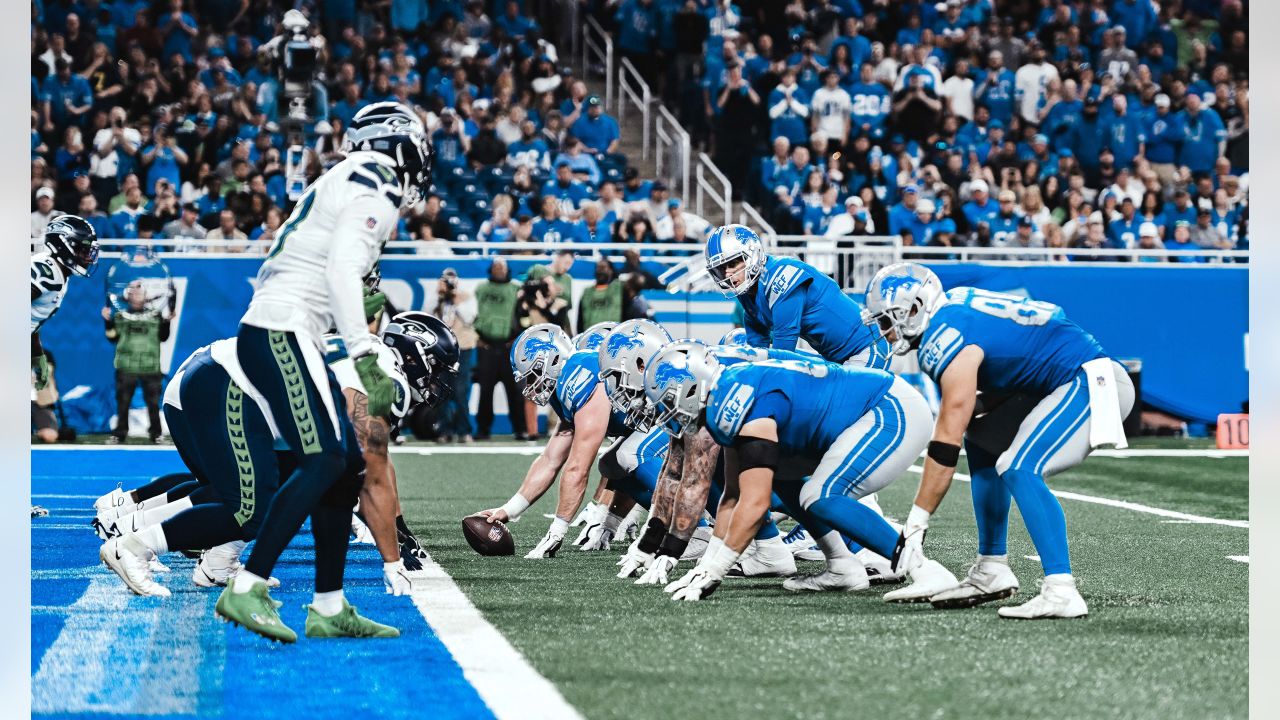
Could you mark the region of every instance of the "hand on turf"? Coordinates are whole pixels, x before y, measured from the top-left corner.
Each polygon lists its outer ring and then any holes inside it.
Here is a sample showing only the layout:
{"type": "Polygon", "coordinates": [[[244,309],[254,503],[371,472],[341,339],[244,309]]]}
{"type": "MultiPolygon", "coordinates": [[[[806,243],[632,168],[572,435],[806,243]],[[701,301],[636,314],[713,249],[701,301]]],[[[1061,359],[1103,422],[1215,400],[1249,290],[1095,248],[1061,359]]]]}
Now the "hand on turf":
{"type": "Polygon", "coordinates": [[[413,585],[402,560],[394,563],[384,563],[383,572],[384,587],[387,594],[398,596],[412,594],[413,585]]]}
{"type": "Polygon", "coordinates": [[[698,567],[685,576],[689,580],[685,586],[676,590],[672,594],[672,599],[678,601],[687,601],[691,602],[700,600],[710,596],[721,584],[722,578],[719,574],[706,567],[698,567]]]}
{"type": "Polygon", "coordinates": [[[896,544],[892,560],[892,567],[895,574],[904,575],[914,570],[924,562],[923,543],[928,528],[919,528],[909,531],[904,529],[896,544]]]}
{"type": "Polygon", "coordinates": [[[505,509],[499,507],[480,511],[476,514],[483,517],[490,523],[497,522],[511,522],[505,509]]]}
{"type": "Polygon", "coordinates": [[[580,547],[584,546],[588,541],[589,534],[594,530],[598,530],[602,525],[608,513],[608,507],[602,504],[593,502],[586,508],[582,514],[583,520],[583,528],[580,532],[579,536],[575,539],[574,544],[580,547]]]}
{"type": "Polygon", "coordinates": [[[633,546],[622,556],[618,562],[619,571],[617,575],[618,578],[629,578],[634,576],[643,569],[649,568],[654,559],[654,555],[650,553],[646,553],[639,550],[633,546]]]}
{"type": "Polygon", "coordinates": [[[586,535],[586,540],[579,545],[580,550],[585,551],[608,551],[611,543],[614,537],[614,531],[601,524],[591,526],[586,535]]]}
{"type": "MultiPolygon", "coordinates": [[[[635,585],[667,585],[670,575],[678,562],[678,558],[667,555],[660,555],[653,558],[645,572],[636,580],[635,585]]],[[[666,592],[672,592],[668,588],[666,592]]]]}
{"type": "Polygon", "coordinates": [[[554,558],[561,546],[564,538],[563,533],[559,533],[549,529],[547,533],[529,554],[524,555],[526,559],[531,559],[554,558]]]}

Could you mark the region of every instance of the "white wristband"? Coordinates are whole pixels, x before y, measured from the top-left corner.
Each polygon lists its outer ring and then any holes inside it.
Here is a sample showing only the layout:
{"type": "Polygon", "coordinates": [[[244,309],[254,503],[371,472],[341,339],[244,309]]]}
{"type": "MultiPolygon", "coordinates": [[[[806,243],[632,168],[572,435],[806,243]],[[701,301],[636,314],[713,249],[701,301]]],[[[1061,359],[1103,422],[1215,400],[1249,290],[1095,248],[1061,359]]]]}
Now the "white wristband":
{"type": "Polygon", "coordinates": [[[506,513],[509,520],[513,521],[518,519],[522,513],[530,507],[530,502],[517,492],[500,508],[506,513]]]}

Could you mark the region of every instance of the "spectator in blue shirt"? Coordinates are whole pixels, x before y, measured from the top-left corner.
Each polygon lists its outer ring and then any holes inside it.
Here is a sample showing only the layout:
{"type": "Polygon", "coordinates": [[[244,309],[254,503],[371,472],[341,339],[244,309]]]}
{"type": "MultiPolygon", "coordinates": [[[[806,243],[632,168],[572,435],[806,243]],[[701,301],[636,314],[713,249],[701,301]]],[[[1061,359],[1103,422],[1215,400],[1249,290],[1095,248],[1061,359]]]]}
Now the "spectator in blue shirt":
{"type": "Polygon", "coordinates": [[[557,160],[557,164],[562,163],[567,164],[575,178],[594,188],[598,186],[602,178],[601,172],[594,156],[585,151],[585,146],[581,140],[572,136],[567,136],[564,144],[566,149],[557,160]]]}
{"type": "Polygon", "coordinates": [[[1187,167],[1195,174],[1206,174],[1212,171],[1215,162],[1225,149],[1226,132],[1225,127],[1219,115],[1214,109],[1202,107],[1201,98],[1189,92],[1185,99],[1186,107],[1180,114],[1184,131],[1182,145],[1179,155],[1179,164],[1187,167]]]}
{"type": "Polygon", "coordinates": [[[763,159],[761,163],[761,183],[763,188],[770,193],[778,186],[780,176],[790,161],[790,143],[788,139],[780,136],[774,139],[773,144],[774,154],[763,159]]]}
{"type": "Polygon", "coordinates": [[[364,106],[364,102],[360,99],[360,89],[358,83],[352,82],[346,84],[343,89],[343,98],[333,105],[330,111],[330,117],[341,120],[343,128],[348,128],[354,115],[364,106]]]}
{"type": "Polygon", "coordinates": [[[1099,166],[1099,158],[1104,145],[1101,123],[1099,119],[1099,102],[1095,99],[1091,98],[1085,100],[1080,120],[1068,134],[1068,144],[1088,176],[1096,172],[1099,166]]]}
{"type": "Polygon", "coordinates": [[[990,199],[988,184],[983,180],[979,179],[970,182],[969,187],[971,199],[963,205],[962,212],[971,231],[976,228],[981,221],[989,223],[992,218],[999,213],[999,205],[990,199]]]}
{"type": "Polygon", "coordinates": [[[806,206],[803,215],[803,222],[804,234],[820,236],[825,234],[833,218],[842,213],[843,209],[837,205],[838,187],[830,183],[825,183],[820,191],[821,199],[819,204],[806,206]]]}
{"type": "Polygon", "coordinates": [[[520,3],[513,0],[506,3],[504,13],[495,23],[509,38],[516,39],[524,38],[531,31],[537,29],[537,23],[520,13],[520,3]]]}
{"type": "Polygon", "coordinates": [[[1151,0],[1115,0],[1111,5],[1111,20],[1126,29],[1125,44],[1131,49],[1136,49],[1145,41],[1157,23],[1156,13],[1151,0]]]}
{"type": "Polygon", "coordinates": [[[989,244],[993,247],[1006,247],[1016,242],[1019,219],[1016,209],[1016,196],[1014,192],[1006,189],[1000,192],[998,198],[999,203],[997,213],[991,217],[987,223],[989,232],[989,244]]]}
{"type": "Polygon", "coordinates": [[[1145,140],[1145,130],[1136,116],[1129,113],[1127,98],[1124,94],[1115,94],[1112,99],[1113,114],[1103,122],[1104,146],[1109,148],[1115,157],[1115,164],[1117,168],[1131,167],[1134,159],[1143,153],[1143,144],[1145,140]]]}
{"type": "Polygon", "coordinates": [[[69,124],[79,124],[83,116],[92,108],[93,98],[92,91],[86,79],[78,75],[72,75],[70,65],[60,59],[55,64],[56,72],[45,79],[41,93],[43,121],[43,128],[47,137],[60,132],[69,124]]]}
{"type": "Polygon", "coordinates": [[[559,201],[560,215],[575,217],[582,202],[590,198],[590,194],[584,186],[574,178],[569,163],[560,159],[556,164],[556,176],[545,184],[542,190],[544,201],[549,197],[559,201]]]}
{"type": "Polygon", "coordinates": [[[469,150],[470,141],[467,137],[462,124],[458,119],[455,110],[447,107],[441,113],[440,117],[441,125],[432,135],[432,144],[435,151],[435,164],[441,169],[448,171],[466,165],[466,154],[469,150]]]}
{"type": "Polygon", "coordinates": [[[542,201],[542,211],[540,216],[533,224],[533,240],[552,243],[563,242],[586,242],[588,236],[582,224],[569,221],[562,216],[563,205],[551,194],[544,194],[542,201]]]}
{"type": "Polygon", "coordinates": [[[1072,79],[1066,79],[1062,84],[1062,98],[1050,107],[1044,118],[1040,127],[1041,132],[1049,138],[1052,149],[1056,151],[1069,147],[1071,131],[1081,119],[1083,110],[1083,102],[1079,99],[1077,83],[1072,79]]]}
{"type": "Polygon", "coordinates": [[[643,77],[650,78],[650,69],[657,36],[657,18],[651,0],[625,0],[619,8],[615,16],[619,29],[618,44],[624,56],[630,60],[643,77]]]}
{"type": "Polygon", "coordinates": [[[624,202],[629,203],[649,200],[653,182],[641,178],[638,168],[631,166],[624,171],[624,180],[622,188],[622,198],[624,202]]]}
{"type": "Polygon", "coordinates": [[[834,40],[829,51],[834,55],[837,46],[848,46],[850,54],[850,67],[859,68],[871,55],[871,42],[865,37],[859,34],[861,23],[857,17],[846,17],[843,26],[843,33],[834,40]]]}
{"type": "Polygon", "coordinates": [[[865,134],[873,139],[883,138],[885,125],[892,108],[891,96],[887,88],[874,80],[874,67],[869,63],[863,63],[860,67],[860,80],[846,89],[852,102],[852,109],[850,121],[852,134],[865,134]]]}
{"type": "Polygon", "coordinates": [[[586,100],[586,112],[584,116],[580,116],[570,129],[571,133],[585,144],[591,151],[599,153],[612,153],[616,151],[620,136],[618,125],[615,119],[605,113],[601,99],[598,95],[591,95],[586,100]]]}
{"type": "Polygon", "coordinates": [[[507,163],[513,167],[528,167],[532,170],[546,171],[550,169],[550,151],[545,141],[538,135],[535,123],[531,120],[526,119],[521,124],[521,138],[507,146],[507,163]]]}
{"type": "Polygon", "coordinates": [[[896,234],[900,234],[904,230],[911,232],[912,243],[917,246],[925,246],[929,244],[937,230],[937,224],[934,214],[936,209],[933,201],[926,198],[917,200],[914,213],[903,218],[902,225],[896,234]]]}
{"type": "Polygon", "coordinates": [[[1140,228],[1144,221],[1137,213],[1136,206],[1132,197],[1125,195],[1120,202],[1120,208],[1121,218],[1109,222],[1107,233],[1109,246],[1115,249],[1131,249],[1137,246],[1140,235],[1140,228]]]}
{"type": "Polygon", "coordinates": [[[902,188],[902,198],[901,202],[889,208],[888,215],[889,233],[893,235],[899,234],[903,228],[908,226],[914,217],[919,200],[919,188],[912,183],[902,188]]]}
{"type": "Polygon", "coordinates": [[[1170,112],[1170,98],[1162,93],[1155,97],[1155,112],[1146,131],[1145,157],[1150,162],[1162,185],[1169,186],[1173,184],[1181,144],[1185,135],[1181,115],[1170,112]]]}
{"type": "Polygon", "coordinates": [[[111,6],[111,15],[114,26],[121,31],[132,28],[134,26],[137,13],[148,9],[148,3],[144,0],[116,0],[111,6]]]}
{"type": "Polygon", "coordinates": [[[153,197],[156,193],[156,184],[160,179],[168,180],[172,188],[181,188],[180,170],[188,161],[188,155],[177,143],[175,138],[165,124],[161,123],[153,130],[153,143],[142,150],[141,157],[142,164],[147,167],[146,191],[153,197]]]}
{"type": "Polygon", "coordinates": [[[772,120],[771,127],[771,138],[786,137],[792,145],[806,144],[808,140],[807,120],[809,113],[809,95],[795,83],[797,75],[794,68],[788,68],[783,74],[781,83],[770,93],[767,105],[769,116],[772,120]]]}
{"type": "Polygon", "coordinates": [[[1165,239],[1171,237],[1173,229],[1179,221],[1185,221],[1189,224],[1196,221],[1196,208],[1191,204],[1189,194],[1185,188],[1179,188],[1175,191],[1173,202],[1167,205],[1158,223],[1162,234],[1165,239]]]}
{"type": "Polygon", "coordinates": [[[994,49],[988,56],[988,67],[975,88],[975,97],[979,103],[989,109],[991,118],[999,120],[1006,124],[1010,123],[1014,111],[1016,78],[1015,73],[1004,66],[1003,53],[994,49]]]}
{"type": "Polygon", "coordinates": [[[163,46],[164,57],[168,58],[175,54],[181,55],[186,62],[192,62],[192,38],[199,34],[195,18],[183,11],[183,0],[170,0],[168,13],[160,17],[157,27],[160,34],[164,39],[163,46]]]}

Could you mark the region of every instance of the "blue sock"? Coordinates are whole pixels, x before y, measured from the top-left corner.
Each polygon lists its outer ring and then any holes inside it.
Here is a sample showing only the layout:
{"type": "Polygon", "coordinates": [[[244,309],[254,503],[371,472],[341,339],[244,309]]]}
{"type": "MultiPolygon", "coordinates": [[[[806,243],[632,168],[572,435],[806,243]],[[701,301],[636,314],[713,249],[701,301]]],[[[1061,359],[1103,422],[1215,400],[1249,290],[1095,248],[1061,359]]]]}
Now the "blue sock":
{"type": "Polygon", "coordinates": [[[1065,518],[1061,505],[1049,489],[1042,476],[1023,470],[1008,470],[1002,477],[1017,504],[1028,531],[1039,555],[1046,575],[1071,573],[1065,518]]]}
{"type": "Polygon", "coordinates": [[[1011,496],[1009,488],[994,468],[989,467],[971,472],[971,485],[972,499],[978,531],[978,553],[984,555],[1003,555],[1007,553],[1007,533],[1011,496]]]}
{"type": "MultiPolygon", "coordinates": [[[[846,545],[850,551],[855,554],[864,549],[863,546],[845,534],[843,537],[846,545]]],[[[895,539],[895,546],[896,544],[896,537],[895,539]]],[[[892,555],[886,557],[891,557],[892,555]]]]}
{"type": "Polygon", "coordinates": [[[778,537],[780,532],[776,524],[770,519],[766,519],[764,523],[754,537],[757,540],[766,540],[778,537]]]}
{"type": "Polygon", "coordinates": [[[823,498],[811,504],[808,511],[858,543],[887,558],[892,558],[899,535],[887,521],[865,505],[850,497],[841,495],[823,498]]]}

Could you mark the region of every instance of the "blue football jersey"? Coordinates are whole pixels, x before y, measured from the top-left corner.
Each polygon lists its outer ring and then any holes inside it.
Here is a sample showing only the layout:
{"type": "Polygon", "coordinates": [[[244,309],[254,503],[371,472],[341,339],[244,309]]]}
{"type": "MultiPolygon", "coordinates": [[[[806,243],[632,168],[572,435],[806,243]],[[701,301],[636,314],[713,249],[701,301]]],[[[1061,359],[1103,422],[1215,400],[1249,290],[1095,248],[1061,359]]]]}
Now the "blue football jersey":
{"type": "Polygon", "coordinates": [[[949,290],[944,304],[931,319],[921,338],[918,356],[922,370],[938,383],[953,358],[967,345],[977,345],[985,352],[978,376],[979,390],[1014,391],[1047,394],[1072,380],[1084,362],[1108,356],[1094,337],[1069,319],[1060,307],[1050,303],[967,287],[949,290]]]}
{"type": "MultiPolygon", "coordinates": [[[[769,257],[754,290],[738,297],[744,311],[744,324],[750,344],[760,347],[770,346],[785,350],[795,349],[798,339],[803,338],[826,360],[839,363],[877,343],[880,339],[861,320],[862,306],[842,292],[834,280],[806,263],[787,257],[769,257]]],[[[887,360],[887,352],[873,352],[872,355],[887,360]]]]}
{"type": "Polygon", "coordinates": [[[893,383],[894,376],[882,370],[841,366],[821,361],[768,360],[763,362],[737,363],[724,369],[709,394],[706,415],[708,429],[715,440],[724,447],[732,445],[743,425],[760,418],[773,418],[778,426],[779,444],[784,451],[797,454],[823,453],[834,444],[836,438],[879,402],[893,383]]]}
{"type": "MultiPolygon", "coordinates": [[[[563,422],[572,424],[575,416],[586,404],[599,384],[599,364],[598,353],[594,350],[583,350],[575,353],[569,357],[561,371],[554,393],[550,400],[550,406],[563,422]]],[[[619,437],[630,433],[623,421],[625,415],[615,411],[611,411],[607,436],[619,437]]]]}

